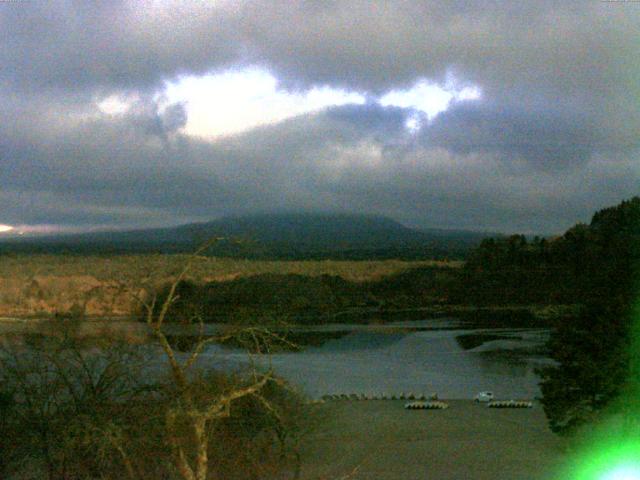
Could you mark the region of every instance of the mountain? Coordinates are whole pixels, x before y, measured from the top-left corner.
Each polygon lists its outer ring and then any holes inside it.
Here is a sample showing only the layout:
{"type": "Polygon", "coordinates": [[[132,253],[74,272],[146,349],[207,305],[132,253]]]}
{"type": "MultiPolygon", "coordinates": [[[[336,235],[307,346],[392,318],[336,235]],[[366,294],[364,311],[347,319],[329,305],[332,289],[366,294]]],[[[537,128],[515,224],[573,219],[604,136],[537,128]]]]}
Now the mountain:
{"type": "Polygon", "coordinates": [[[471,248],[490,235],[476,232],[440,230],[436,229],[420,230],[409,228],[391,219],[380,216],[348,214],[295,213],[278,213],[228,217],[204,223],[193,223],[176,227],[123,231],[98,232],[0,240],[0,252],[115,253],[168,253],[191,252],[212,237],[224,238],[209,251],[212,255],[255,258],[293,259],[312,258],[338,258],[353,259],[376,258],[410,258],[461,257],[471,248]]]}

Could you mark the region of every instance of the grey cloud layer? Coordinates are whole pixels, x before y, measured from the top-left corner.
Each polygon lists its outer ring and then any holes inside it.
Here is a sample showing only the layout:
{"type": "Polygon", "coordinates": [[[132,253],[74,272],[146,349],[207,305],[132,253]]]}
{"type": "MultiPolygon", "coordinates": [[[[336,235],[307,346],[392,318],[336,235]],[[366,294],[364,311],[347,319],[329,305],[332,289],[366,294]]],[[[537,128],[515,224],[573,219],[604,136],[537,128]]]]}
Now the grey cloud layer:
{"type": "Polygon", "coordinates": [[[278,72],[281,79],[294,83],[347,85],[352,88],[382,91],[398,85],[409,85],[419,76],[442,80],[448,71],[458,72],[462,79],[481,84],[490,95],[523,94],[523,86],[534,89],[529,94],[571,99],[588,93],[592,102],[614,97],[637,85],[637,31],[640,9],[597,2],[540,0],[528,2],[473,1],[469,2],[346,0],[332,1],[274,0],[197,2],[154,2],[141,0],[80,2],[31,0],[27,5],[10,2],[0,7],[0,56],[3,65],[13,65],[2,75],[17,85],[55,86],[64,90],[76,90],[81,86],[142,87],[179,73],[202,72],[244,62],[262,63],[278,72]]]}
{"type": "Polygon", "coordinates": [[[637,5],[579,1],[475,2],[259,0],[251,2],[51,1],[0,2],[0,198],[4,204],[0,223],[153,224],[208,218],[225,213],[271,209],[325,209],[362,210],[388,214],[414,225],[556,231],[587,217],[590,211],[638,192],[640,111],[640,44],[637,40],[640,11],[637,5]],[[184,106],[176,104],[161,112],[152,97],[163,81],[182,74],[211,72],[244,65],[260,65],[271,70],[288,89],[329,84],[376,95],[393,88],[407,87],[420,78],[444,82],[452,72],[460,82],[480,86],[483,100],[457,103],[413,136],[403,126],[411,111],[372,104],[334,108],[210,143],[184,137],[179,130],[187,120],[184,106]],[[141,99],[127,115],[99,115],[94,99],[115,92],[136,93],[141,99]]]}
{"type": "Polygon", "coordinates": [[[460,152],[425,143],[403,131],[397,109],[340,107],[324,113],[295,118],[274,126],[264,127],[213,144],[191,139],[174,132],[147,128],[156,122],[152,107],[145,110],[150,118],[143,120],[139,112],[109,120],[101,118],[86,122],[68,134],[28,149],[5,142],[0,174],[4,180],[2,196],[15,201],[4,201],[6,222],[39,223],[146,225],[167,223],[174,219],[205,219],[223,213],[283,209],[355,210],[388,214],[411,224],[450,227],[516,229],[554,231],[588,215],[592,205],[603,206],[621,194],[631,195],[636,185],[629,179],[640,178],[638,165],[629,160],[592,159],[562,174],[533,170],[527,164],[507,163],[493,152],[460,152]]]}

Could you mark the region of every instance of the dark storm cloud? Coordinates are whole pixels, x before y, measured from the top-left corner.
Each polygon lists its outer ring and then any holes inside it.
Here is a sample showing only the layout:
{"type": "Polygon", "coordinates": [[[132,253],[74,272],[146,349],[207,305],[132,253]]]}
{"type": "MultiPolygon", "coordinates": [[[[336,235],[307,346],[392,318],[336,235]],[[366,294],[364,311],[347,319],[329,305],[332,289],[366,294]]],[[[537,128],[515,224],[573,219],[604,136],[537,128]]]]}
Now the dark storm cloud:
{"type": "Polygon", "coordinates": [[[511,92],[523,94],[522,86],[534,86],[533,95],[543,92],[556,97],[580,95],[589,90],[602,96],[625,87],[620,84],[632,80],[637,68],[627,62],[639,48],[636,41],[639,9],[611,7],[600,2],[568,1],[505,2],[497,1],[463,1],[459,2],[342,0],[331,2],[280,1],[249,2],[243,21],[244,41],[252,45],[250,51],[255,57],[276,68],[292,81],[312,84],[322,82],[383,91],[392,86],[412,84],[418,76],[442,80],[449,71],[460,74],[462,80],[479,83],[491,94],[511,92]]]}
{"type": "Polygon", "coordinates": [[[637,66],[633,60],[640,51],[636,37],[640,9],[580,1],[495,2],[490,0],[465,2],[350,0],[314,2],[285,0],[267,1],[170,2],[132,1],[86,2],[33,0],[29,2],[7,2],[0,6],[0,56],[3,65],[13,65],[2,74],[16,85],[55,86],[66,90],[100,86],[127,88],[145,86],[180,73],[199,73],[250,61],[278,71],[280,79],[295,84],[331,84],[381,92],[391,87],[408,86],[420,77],[443,80],[448,72],[458,73],[462,80],[481,84],[490,95],[525,94],[523,87],[532,88],[528,96],[574,97],[590,94],[580,100],[596,102],[637,84],[637,66]]]}
{"type": "Polygon", "coordinates": [[[640,56],[640,44],[637,40],[640,9],[613,6],[604,2],[569,1],[509,2],[480,1],[464,2],[377,2],[349,0],[336,2],[296,2],[287,8],[264,8],[265,15],[252,20],[251,39],[259,39],[251,51],[294,84],[329,83],[382,92],[392,87],[409,86],[419,77],[443,81],[450,72],[462,82],[473,83],[481,87],[485,100],[491,103],[509,105],[505,124],[515,109],[532,117],[549,110],[566,112],[563,123],[584,123],[585,117],[600,130],[607,130],[612,143],[632,143],[640,124],[640,73],[636,59],[640,56]]]}
{"type": "Polygon", "coordinates": [[[457,153],[441,147],[428,146],[399,128],[398,110],[371,107],[335,109],[322,114],[303,116],[213,143],[188,138],[177,132],[156,131],[144,127],[140,111],[147,111],[151,124],[156,117],[152,107],[113,119],[101,117],[83,122],[66,136],[47,139],[35,148],[23,149],[4,139],[2,176],[5,180],[1,194],[6,222],[87,225],[107,224],[136,226],[175,223],[175,219],[204,220],[220,214],[276,210],[345,210],[387,214],[413,225],[495,229],[553,231],[571,224],[577,218],[588,219],[590,202],[600,206],[635,188],[638,166],[629,158],[612,169],[605,158],[577,165],[571,174],[519,171],[491,153],[457,153]],[[381,140],[378,133],[387,124],[390,135],[381,140]]]}
{"type": "Polygon", "coordinates": [[[326,121],[333,123],[337,127],[346,131],[356,131],[361,135],[365,135],[379,143],[391,147],[406,136],[405,122],[411,113],[405,109],[394,107],[383,107],[376,103],[369,103],[362,105],[347,105],[328,109],[325,115],[326,121]]]}
{"type": "Polygon", "coordinates": [[[230,12],[223,8],[216,8],[213,2],[155,2],[143,0],[127,1],[112,1],[30,0],[26,2],[3,2],[0,6],[0,59],[2,64],[14,67],[3,71],[2,77],[14,88],[27,90],[76,90],[148,88],[180,72],[206,72],[209,68],[227,65],[238,58],[237,28],[230,22],[230,12]]]}
{"type": "Polygon", "coordinates": [[[589,118],[578,116],[571,117],[551,109],[539,111],[516,110],[475,103],[465,103],[441,114],[423,132],[423,140],[429,145],[442,147],[456,153],[467,154],[475,152],[497,154],[506,162],[523,160],[529,163],[533,168],[551,171],[569,168],[586,163],[596,150],[611,150],[616,148],[607,142],[604,132],[591,123],[589,118]]]}
{"type": "Polygon", "coordinates": [[[640,129],[639,8],[630,3],[541,0],[536,2],[379,0],[211,2],[91,1],[0,2],[0,200],[3,204],[1,223],[148,225],[210,218],[216,215],[274,209],[358,210],[391,215],[413,225],[496,229],[556,231],[587,218],[593,210],[635,194],[640,176],[637,133],[640,129]],[[188,119],[185,104],[160,107],[155,95],[167,79],[245,66],[259,65],[273,72],[284,87],[304,89],[314,85],[331,85],[366,93],[367,105],[337,107],[211,142],[187,137],[180,131],[188,119]],[[442,84],[453,78],[457,88],[474,84],[483,92],[480,100],[455,103],[414,135],[403,126],[415,110],[376,105],[376,96],[391,89],[408,88],[421,78],[442,84]],[[107,115],[96,109],[96,101],[114,93],[139,98],[126,114],[107,115]]]}
{"type": "Polygon", "coordinates": [[[169,105],[164,110],[160,111],[156,102],[138,102],[127,116],[134,128],[142,129],[145,133],[159,137],[166,140],[168,135],[185,126],[187,121],[187,113],[184,105],[180,103],[169,105]]]}

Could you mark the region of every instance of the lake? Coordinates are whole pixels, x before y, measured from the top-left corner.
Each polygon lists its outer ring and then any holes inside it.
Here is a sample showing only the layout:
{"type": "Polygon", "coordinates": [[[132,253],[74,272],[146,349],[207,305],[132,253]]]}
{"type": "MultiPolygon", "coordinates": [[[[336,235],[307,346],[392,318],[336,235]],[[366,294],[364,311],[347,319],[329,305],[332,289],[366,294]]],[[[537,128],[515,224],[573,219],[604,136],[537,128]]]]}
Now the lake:
{"type": "MultiPolygon", "coordinates": [[[[339,324],[293,327],[293,334],[304,334],[308,340],[317,335],[320,340],[300,351],[251,356],[252,360],[264,367],[271,365],[276,373],[314,399],[329,394],[398,395],[402,393],[427,394],[437,393],[440,398],[455,399],[471,398],[479,391],[492,390],[498,398],[533,398],[541,394],[535,369],[550,362],[545,356],[543,346],[549,335],[549,329],[504,328],[494,329],[466,327],[455,319],[432,319],[419,321],[399,322],[382,325],[339,324]]],[[[198,364],[201,368],[235,369],[246,364],[250,360],[246,352],[241,349],[210,345],[201,354],[198,364]]],[[[30,321],[0,323],[0,335],[26,333],[31,331],[30,321]]],[[[140,329],[143,325],[130,322],[118,322],[118,328],[140,329]]],[[[87,328],[102,329],[110,322],[88,322],[87,328]]],[[[208,334],[219,330],[216,325],[207,325],[208,334]]],[[[173,328],[171,333],[180,334],[180,329],[173,328]]]]}
{"type": "MultiPolygon", "coordinates": [[[[436,393],[442,398],[458,399],[471,398],[479,391],[490,390],[499,398],[533,398],[540,393],[535,369],[550,362],[544,355],[543,346],[549,335],[549,329],[463,329],[455,321],[437,320],[427,320],[419,322],[395,323],[383,326],[341,325],[320,326],[316,332],[338,331],[345,334],[339,338],[330,339],[318,346],[307,347],[303,351],[272,354],[268,357],[255,356],[260,364],[273,366],[275,371],[314,399],[326,394],[378,394],[397,395],[401,393],[427,394],[436,393]]],[[[246,359],[246,354],[240,350],[213,346],[203,352],[200,364],[205,368],[221,364],[242,364],[246,359]]],[[[314,332],[313,327],[306,327],[307,332],[314,332]]]]}

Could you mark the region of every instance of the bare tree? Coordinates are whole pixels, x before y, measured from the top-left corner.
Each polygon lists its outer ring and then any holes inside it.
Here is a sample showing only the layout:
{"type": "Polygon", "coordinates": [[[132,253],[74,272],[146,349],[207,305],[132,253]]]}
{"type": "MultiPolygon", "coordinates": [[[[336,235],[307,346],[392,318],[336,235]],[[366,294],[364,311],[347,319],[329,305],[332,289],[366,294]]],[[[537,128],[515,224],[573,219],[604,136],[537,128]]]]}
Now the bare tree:
{"type": "Polygon", "coordinates": [[[38,478],[79,480],[88,478],[140,480],[150,478],[160,479],[207,480],[214,478],[274,478],[278,475],[297,478],[299,471],[297,454],[289,455],[296,440],[294,432],[301,405],[300,399],[282,380],[277,378],[268,364],[261,368],[253,354],[249,353],[249,368],[239,373],[205,371],[198,360],[208,344],[236,339],[249,343],[253,353],[267,353],[274,342],[289,342],[263,326],[232,327],[217,335],[207,337],[202,317],[196,314],[190,320],[196,329],[195,339],[186,353],[178,350],[168,332],[180,285],[194,262],[209,245],[205,245],[191,256],[163,294],[154,291],[145,297],[136,290],[134,295],[145,313],[144,321],[168,366],[166,379],[150,366],[149,360],[157,359],[157,352],[144,356],[148,349],[122,344],[122,351],[113,337],[97,347],[76,341],[80,319],[57,321],[42,332],[49,340],[35,340],[33,344],[0,352],[0,436],[15,439],[15,444],[0,448],[0,471],[21,472],[28,464],[39,470],[38,478]],[[137,355],[138,368],[133,368],[132,354],[137,355]],[[261,449],[259,455],[252,452],[251,446],[261,449]]]}
{"type": "MultiPolygon", "coordinates": [[[[218,240],[215,239],[197,250],[187,261],[184,267],[169,286],[166,296],[159,302],[157,293],[153,293],[150,299],[136,297],[145,311],[145,320],[152,335],[160,346],[168,362],[174,388],[175,400],[172,406],[166,410],[164,422],[168,440],[171,446],[176,469],[184,480],[207,480],[210,471],[209,446],[212,430],[220,420],[230,417],[232,405],[239,400],[249,397],[257,400],[276,421],[278,425],[282,425],[278,411],[262,393],[269,384],[277,384],[285,388],[286,384],[275,376],[271,368],[263,372],[251,361],[251,374],[224,391],[211,395],[202,394],[206,391],[194,370],[197,360],[206,346],[211,343],[218,343],[236,337],[242,336],[250,338],[258,354],[273,340],[288,343],[284,337],[273,333],[262,327],[251,326],[214,336],[205,336],[204,322],[200,316],[193,319],[198,326],[197,340],[184,359],[180,359],[163,328],[168,319],[171,307],[179,298],[176,292],[180,284],[185,278],[195,259],[218,240]]],[[[286,434],[282,429],[276,428],[280,440],[284,441],[286,434]]]]}

